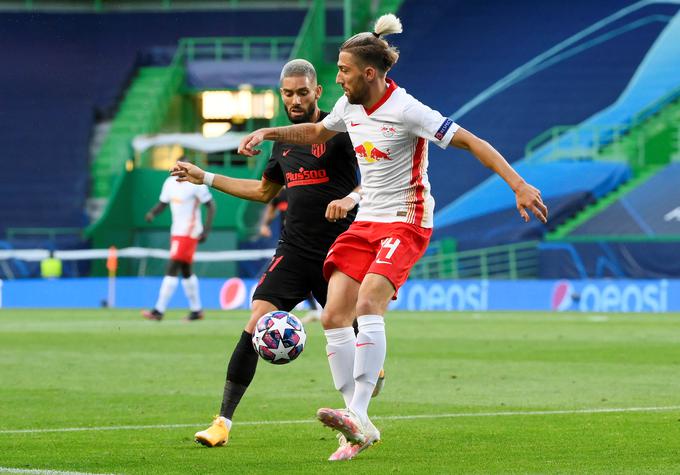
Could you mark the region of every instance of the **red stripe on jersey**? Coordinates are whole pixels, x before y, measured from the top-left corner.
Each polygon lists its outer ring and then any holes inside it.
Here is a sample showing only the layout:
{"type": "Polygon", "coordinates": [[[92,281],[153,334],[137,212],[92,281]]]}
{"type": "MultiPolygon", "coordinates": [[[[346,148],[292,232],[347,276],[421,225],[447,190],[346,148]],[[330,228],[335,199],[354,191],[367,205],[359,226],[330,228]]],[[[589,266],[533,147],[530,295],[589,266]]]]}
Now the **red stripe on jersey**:
{"type": "Polygon", "coordinates": [[[398,87],[396,83],[392,79],[386,78],[387,87],[386,91],[379,101],[374,104],[373,106],[368,109],[365,109],[367,115],[370,115],[378,109],[382,105],[387,101],[392,94],[398,87]]]}
{"type": "Polygon", "coordinates": [[[426,143],[425,139],[418,137],[416,147],[414,154],[411,173],[411,187],[415,189],[415,209],[414,224],[421,226],[424,212],[424,192],[423,177],[421,172],[421,168],[424,161],[425,149],[426,143]]]}
{"type": "Polygon", "coordinates": [[[194,203],[193,209],[192,209],[189,227],[188,226],[187,236],[191,236],[196,223],[196,217],[197,219],[196,212],[197,210],[200,202],[198,198],[195,198],[194,203]]]}

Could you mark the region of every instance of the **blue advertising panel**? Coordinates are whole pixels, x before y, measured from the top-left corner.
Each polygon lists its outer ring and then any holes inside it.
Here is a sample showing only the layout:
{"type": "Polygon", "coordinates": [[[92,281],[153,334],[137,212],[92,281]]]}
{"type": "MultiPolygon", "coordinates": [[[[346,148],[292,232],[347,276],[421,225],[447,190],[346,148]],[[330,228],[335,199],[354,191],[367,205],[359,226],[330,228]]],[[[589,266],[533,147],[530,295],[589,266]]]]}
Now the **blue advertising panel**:
{"type": "MultiPolygon", "coordinates": [[[[680,279],[640,280],[618,280],[595,279],[591,280],[522,280],[514,281],[492,280],[410,280],[399,291],[397,300],[393,301],[390,308],[396,310],[423,311],[564,311],[597,312],[655,312],[680,311],[680,279]]],[[[109,290],[107,278],[84,278],[80,279],[6,281],[2,287],[2,306],[6,308],[95,308],[105,305],[109,290]]],[[[205,309],[248,309],[257,281],[253,279],[232,278],[228,279],[206,278],[200,280],[202,302],[205,309]]],[[[118,278],[115,284],[115,307],[149,309],[155,303],[161,278],[118,278]]],[[[188,305],[180,286],[170,302],[170,308],[187,308],[188,305]]]]}
{"type": "Polygon", "coordinates": [[[397,301],[392,303],[391,308],[400,310],[491,311],[507,310],[528,311],[632,312],[655,312],[680,311],[680,280],[663,280],[543,280],[509,281],[496,280],[482,281],[467,280],[453,281],[409,281],[400,289],[397,301]]]}

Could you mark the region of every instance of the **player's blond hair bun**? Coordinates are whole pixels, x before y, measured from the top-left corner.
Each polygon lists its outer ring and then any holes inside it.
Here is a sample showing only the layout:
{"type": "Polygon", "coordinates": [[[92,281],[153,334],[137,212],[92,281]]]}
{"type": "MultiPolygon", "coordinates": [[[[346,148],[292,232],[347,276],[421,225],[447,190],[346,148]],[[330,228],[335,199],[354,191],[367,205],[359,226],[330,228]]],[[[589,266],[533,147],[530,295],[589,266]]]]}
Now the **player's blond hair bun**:
{"type": "Polygon", "coordinates": [[[389,13],[381,16],[375,23],[373,31],[376,35],[380,36],[384,36],[397,33],[402,33],[403,29],[400,19],[393,14],[389,13]]]}
{"type": "Polygon", "coordinates": [[[399,33],[403,32],[401,21],[393,14],[386,14],[379,17],[374,26],[373,32],[365,32],[359,33],[346,40],[340,47],[340,51],[349,52],[362,64],[370,64],[385,73],[396,63],[399,57],[399,53],[397,48],[389,44],[383,37],[390,34],[399,33]]]}

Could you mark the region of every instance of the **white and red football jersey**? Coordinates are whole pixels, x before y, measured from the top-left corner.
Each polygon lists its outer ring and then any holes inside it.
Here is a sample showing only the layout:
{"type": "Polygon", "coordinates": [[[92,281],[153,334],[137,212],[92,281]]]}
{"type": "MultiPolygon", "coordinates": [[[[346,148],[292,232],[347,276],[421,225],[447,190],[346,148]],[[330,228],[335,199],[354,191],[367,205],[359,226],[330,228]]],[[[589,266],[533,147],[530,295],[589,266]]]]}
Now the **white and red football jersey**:
{"type": "Polygon", "coordinates": [[[212,196],[206,185],[196,185],[186,182],[177,182],[175,177],[168,177],[164,182],[159,199],[161,202],[170,204],[172,219],[171,236],[186,236],[194,238],[198,238],[203,231],[202,219],[200,205],[211,200],[212,196]]]}
{"type": "Polygon", "coordinates": [[[460,126],[415,99],[391,80],[387,79],[387,92],[369,111],[361,105],[350,104],[344,94],[336,103],[331,113],[322,120],[326,129],[338,132],[348,132],[356,154],[361,173],[362,199],[355,221],[392,222],[405,222],[428,228],[433,227],[434,200],[431,194],[427,173],[428,161],[428,141],[433,142],[445,149],[460,126]]]}

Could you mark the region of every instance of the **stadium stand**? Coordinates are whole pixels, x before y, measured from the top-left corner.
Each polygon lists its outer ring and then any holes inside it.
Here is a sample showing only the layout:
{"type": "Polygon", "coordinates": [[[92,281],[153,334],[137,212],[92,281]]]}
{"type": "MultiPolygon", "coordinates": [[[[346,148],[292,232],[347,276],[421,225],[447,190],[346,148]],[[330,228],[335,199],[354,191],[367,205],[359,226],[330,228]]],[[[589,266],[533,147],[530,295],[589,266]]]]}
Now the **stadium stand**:
{"type": "Polygon", "coordinates": [[[677,237],[673,240],[641,241],[626,241],[622,242],[612,241],[572,242],[547,242],[539,244],[538,273],[537,277],[547,279],[624,278],[651,279],[666,278],[676,278],[680,273],[680,262],[677,258],[680,247],[680,242],[677,237]]]}
{"type": "Polygon", "coordinates": [[[9,227],[83,227],[88,223],[84,211],[88,188],[88,147],[95,116],[109,115],[115,110],[118,100],[134,69],[137,55],[140,50],[159,45],[176,45],[181,37],[210,35],[216,36],[252,34],[252,24],[272,35],[297,35],[305,13],[302,9],[259,11],[240,10],[211,12],[87,14],[0,13],[0,61],[3,67],[0,84],[4,92],[0,112],[0,141],[3,145],[4,162],[13,164],[0,176],[0,198],[4,204],[0,213],[0,235],[9,227]]]}
{"type": "MultiPolygon", "coordinates": [[[[607,157],[622,162],[615,165],[620,170],[612,176],[593,174],[591,170],[614,165],[612,161],[594,162],[613,140],[632,132],[672,100],[680,85],[675,58],[680,52],[680,14],[667,24],[652,46],[625,89],[614,103],[556,138],[542,143],[533,149],[517,167],[537,186],[542,189],[548,204],[554,211],[551,215],[551,226],[558,225],[571,215],[596,199],[615,189],[632,176],[627,156],[607,157]],[[574,188],[599,176],[600,182],[590,182],[592,194],[573,194],[574,188]]],[[[540,238],[547,228],[538,231],[534,229],[523,231],[522,225],[517,218],[510,199],[498,200],[498,194],[492,191],[504,187],[498,177],[493,177],[442,209],[435,215],[436,236],[452,236],[461,241],[461,248],[471,242],[480,247],[514,239],[540,238]],[[499,203],[505,203],[506,209],[502,212],[499,203]],[[474,203],[474,211],[467,211],[474,203]]]]}
{"type": "MultiPolygon", "coordinates": [[[[551,2],[537,9],[534,2],[443,2],[406,0],[398,10],[406,31],[392,38],[403,54],[391,77],[419,98],[495,144],[511,162],[526,157],[516,164],[522,174],[541,188],[551,209],[550,229],[535,222],[525,225],[517,217],[508,188],[497,179],[483,181],[490,173],[459,152],[430,147],[431,180],[438,207],[434,239],[455,238],[457,251],[539,239],[588,205],[602,203],[618,188],[622,194],[652,174],[648,163],[633,163],[621,156],[637,151],[639,129],[655,124],[676,97],[677,77],[673,60],[677,55],[677,4],[605,0],[596,4],[580,0],[562,6],[551,2]],[[451,18],[466,17],[466,22],[451,29],[451,18]],[[455,61],[440,61],[454,45],[455,61]],[[630,144],[625,150],[611,142],[630,144]],[[577,127],[562,127],[566,123],[580,123],[577,127]]],[[[159,246],[166,234],[141,222],[139,211],[157,196],[147,191],[161,179],[150,170],[121,175],[133,135],[158,131],[178,93],[239,86],[244,77],[260,79],[262,87],[271,84],[286,56],[302,52],[317,64],[320,80],[326,87],[321,106],[328,110],[341,91],[334,85],[336,45],[347,33],[340,10],[326,10],[326,25],[311,24],[305,8],[275,11],[238,9],[218,12],[79,14],[0,14],[4,34],[20,54],[3,54],[10,73],[4,86],[17,87],[26,71],[32,72],[0,113],[0,122],[31,125],[15,134],[0,133],[9,157],[19,165],[0,179],[1,191],[13,203],[0,213],[0,237],[5,227],[85,227],[85,198],[89,195],[114,199],[123,208],[109,212],[94,245],[101,247],[119,239],[122,245],[159,246]],[[193,36],[229,36],[244,45],[257,17],[258,33],[299,39],[279,55],[226,62],[224,57],[185,56],[186,81],[169,68],[178,48],[193,36]],[[116,116],[109,137],[124,138],[101,148],[116,160],[98,160],[91,164],[93,183],[88,186],[88,147],[95,118],[116,116]],[[41,172],[29,185],[19,181],[37,168],[41,172]],[[52,126],[68,117],[69,128],[52,126]],[[95,40],[82,45],[83,31],[95,40]],[[57,65],[48,60],[57,56],[64,59],[57,65]],[[137,196],[136,203],[124,197],[125,193],[137,196]]],[[[227,202],[226,208],[237,210],[220,224],[235,230],[220,236],[221,246],[235,247],[257,205],[227,202]]],[[[369,20],[403,2],[372,2],[358,0],[352,2],[366,16],[352,25],[353,31],[365,31],[369,20]]],[[[58,236],[60,249],[84,245],[78,236],[58,236]]],[[[649,155],[656,165],[667,162],[677,146],[667,153],[649,155]]],[[[256,169],[235,171],[236,176],[252,176],[256,169]]],[[[38,245],[44,236],[26,241],[38,245]]]]}
{"type": "Polygon", "coordinates": [[[590,151],[594,145],[601,147],[611,143],[618,134],[625,134],[628,130],[657,112],[680,95],[677,58],[680,53],[680,15],[676,15],[659,36],[626,88],[616,101],[610,106],[590,117],[558,138],[535,151],[528,159],[539,161],[547,159],[561,149],[572,155],[566,158],[577,159],[582,157],[573,154],[581,150],[590,151]],[[654,108],[647,108],[651,104],[655,104],[654,108]]]}
{"type": "MultiPolygon", "coordinates": [[[[402,54],[393,74],[395,81],[424,102],[436,107],[444,114],[462,110],[466,104],[493,84],[556,45],[634,2],[615,0],[596,2],[581,0],[566,3],[542,1],[540,8],[531,0],[507,2],[442,2],[426,0],[404,2],[399,13],[405,25],[404,33],[393,37],[402,54]]],[[[644,18],[671,15],[677,11],[677,6],[650,3],[609,25],[603,30],[580,41],[546,67],[533,67],[534,75],[524,75],[510,86],[464,114],[454,116],[462,126],[489,140],[512,162],[523,157],[525,144],[545,130],[557,124],[576,124],[611,104],[621,93],[653,42],[666,25],[663,20],[650,21],[603,42],[609,32],[644,18]],[[596,38],[601,42],[588,43],[596,38]]],[[[439,210],[490,176],[490,172],[472,161],[463,153],[430,147],[431,181],[439,210]]]]}
{"type": "Polygon", "coordinates": [[[680,163],[672,163],[653,174],[642,183],[633,188],[606,207],[564,235],[539,245],[539,275],[544,278],[628,277],[643,278],[676,277],[680,272],[677,257],[680,246],[680,163]]]}
{"type": "MultiPolygon", "coordinates": [[[[435,226],[435,237],[454,237],[457,241],[459,250],[478,248],[496,244],[541,239],[545,233],[546,226],[535,220],[525,223],[521,220],[514,206],[514,197],[511,191],[501,179],[490,179],[456,201],[455,205],[436,215],[435,226]]],[[[626,164],[589,161],[574,164],[561,162],[535,164],[521,163],[515,167],[523,177],[543,190],[543,198],[550,206],[550,222],[562,222],[577,213],[586,205],[594,202],[629,179],[631,175],[630,169],[626,164]]]]}
{"type": "Polygon", "coordinates": [[[665,167],[653,176],[605,209],[569,233],[568,237],[582,237],[595,238],[602,237],[637,238],[641,237],[660,238],[666,236],[680,236],[680,168],[680,163],[674,163],[665,167]]]}

